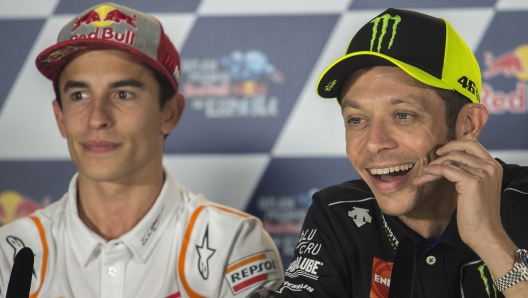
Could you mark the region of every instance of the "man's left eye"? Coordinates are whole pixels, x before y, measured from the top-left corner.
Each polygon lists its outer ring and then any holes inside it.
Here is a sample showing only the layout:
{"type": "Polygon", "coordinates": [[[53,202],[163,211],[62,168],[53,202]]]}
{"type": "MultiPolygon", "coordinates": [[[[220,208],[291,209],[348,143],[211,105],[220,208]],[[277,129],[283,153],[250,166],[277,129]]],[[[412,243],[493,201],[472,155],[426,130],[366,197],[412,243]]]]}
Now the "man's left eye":
{"type": "Polygon", "coordinates": [[[126,91],[119,91],[118,94],[117,94],[120,99],[129,99],[131,97],[131,93],[126,91]]]}
{"type": "Polygon", "coordinates": [[[398,119],[401,120],[405,120],[410,118],[411,116],[410,114],[404,113],[398,113],[397,116],[398,119]]]}

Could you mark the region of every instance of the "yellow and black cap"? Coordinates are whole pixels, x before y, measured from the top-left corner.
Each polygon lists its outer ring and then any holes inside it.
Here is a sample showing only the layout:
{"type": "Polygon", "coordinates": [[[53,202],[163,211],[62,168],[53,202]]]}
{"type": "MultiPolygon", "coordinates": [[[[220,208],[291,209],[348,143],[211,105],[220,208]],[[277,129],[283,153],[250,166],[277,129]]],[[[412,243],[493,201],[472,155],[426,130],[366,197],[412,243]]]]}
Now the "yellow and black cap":
{"type": "Polygon", "coordinates": [[[416,79],[428,85],[439,88],[457,91],[475,103],[480,102],[481,81],[480,68],[472,52],[460,36],[446,20],[417,12],[390,8],[373,19],[361,28],[352,39],[345,55],[332,63],[323,73],[320,77],[317,86],[317,93],[324,98],[339,98],[343,84],[349,75],[361,68],[373,66],[397,66],[416,79]]]}

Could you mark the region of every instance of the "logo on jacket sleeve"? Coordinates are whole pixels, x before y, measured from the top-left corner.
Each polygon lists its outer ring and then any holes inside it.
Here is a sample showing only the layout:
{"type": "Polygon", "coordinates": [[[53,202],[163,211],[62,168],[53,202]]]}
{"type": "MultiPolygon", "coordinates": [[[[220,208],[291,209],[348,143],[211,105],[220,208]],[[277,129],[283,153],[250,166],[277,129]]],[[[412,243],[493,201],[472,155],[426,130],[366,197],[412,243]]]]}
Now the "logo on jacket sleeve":
{"type": "Polygon", "coordinates": [[[225,269],[225,278],[233,294],[236,295],[246,290],[270,280],[276,280],[280,278],[280,276],[277,265],[277,261],[273,252],[271,251],[266,251],[247,256],[232,263],[225,269]]]}
{"type": "MultiPolygon", "coordinates": [[[[21,249],[25,247],[26,247],[22,240],[19,238],[10,235],[6,237],[6,240],[13,249],[14,251],[13,257],[13,261],[14,261],[16,256],[21,249]]],[[[32,272],[36,279],[36,275],[34,267],[32,271],[32,272]]]]}
{"type": "Polygon", "coordinates": [[[209,273],[209,266],[208,262],[209,260],[216,250],[209,247],[208,240],[208,227],[207,225],[206,229],[202,242],[201,246],[196,245],[196,248],[199,256],[198,263],[198,269],[203,279],[208,279],[209,273]]]}

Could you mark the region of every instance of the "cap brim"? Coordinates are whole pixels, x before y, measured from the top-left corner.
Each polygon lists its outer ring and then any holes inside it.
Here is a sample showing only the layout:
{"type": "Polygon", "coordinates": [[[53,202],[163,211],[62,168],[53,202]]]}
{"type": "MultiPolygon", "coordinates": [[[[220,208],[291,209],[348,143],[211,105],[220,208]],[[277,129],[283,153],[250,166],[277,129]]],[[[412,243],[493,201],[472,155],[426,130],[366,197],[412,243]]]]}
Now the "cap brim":
{"type": "MultiPolygon", "coordinates": [[[[127,46],[123,46],[123,44],[118,42],[114,42],[110,40],[98,39],[90,39],[86,40],[69,40],[58,43],[46,49],[39,54],[36,59],[36,65],[40,72],[55,83],[58,76],[64,67],[78,54],[82,52],[91,50],[114,49],[120,50],[128,53],[137,58],[156,71],[164,75],[164,77],[172,77],[168,70],[160,66],[159,63],[149,56],[139,51],[127,46]]],[[[169,80],[174,90],[178,91],[178,86],[174,80],[169,80]]]]}
{"type": "Polygon", "coordinates": [[[374,66],[397,66],[411,76],[427,85],[443,89],[455,90],[454,86],[416,67],[401,61],[380,53],[367,51],[361,51],[346,55],[335,61],[321,74],[317,84],[317,93],[324,98],[336,98],[340,97],[341,90],[347,78],[355,71],[362,68],[374,66]]]}

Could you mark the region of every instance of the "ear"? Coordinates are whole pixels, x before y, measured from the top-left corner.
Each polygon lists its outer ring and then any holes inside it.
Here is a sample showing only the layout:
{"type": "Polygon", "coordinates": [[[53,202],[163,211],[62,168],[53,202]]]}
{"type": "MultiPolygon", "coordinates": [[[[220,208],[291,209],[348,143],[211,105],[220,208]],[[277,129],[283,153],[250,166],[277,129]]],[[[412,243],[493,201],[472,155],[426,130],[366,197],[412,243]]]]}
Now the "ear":
{"type": "Polygon", "coordinates": [[[66,131],[64,123],[64,118],[62,110],[57,100],[55,99],[52,103],[56,121],[60,132],[63,138],[66,138],[66,131]]]}
{"type": "Polygon", "coordinates": [[[464,106],[459,113],[456,126],[457,136],[458,139],[474,139],[478,137],[488,119],[488,111],[486,107],[482,104],[478,103],[472,103],[464,106]]]}
{"type": "Polygon", "coordinates": [[[177,125],[181,118],[182,113],[185,107],[185,100],[184,96],[180,93],[176,93],[173,97],[168,100],[163,108],[163,115],[162,134],[165,135],[169,134],[177,125]]]}

